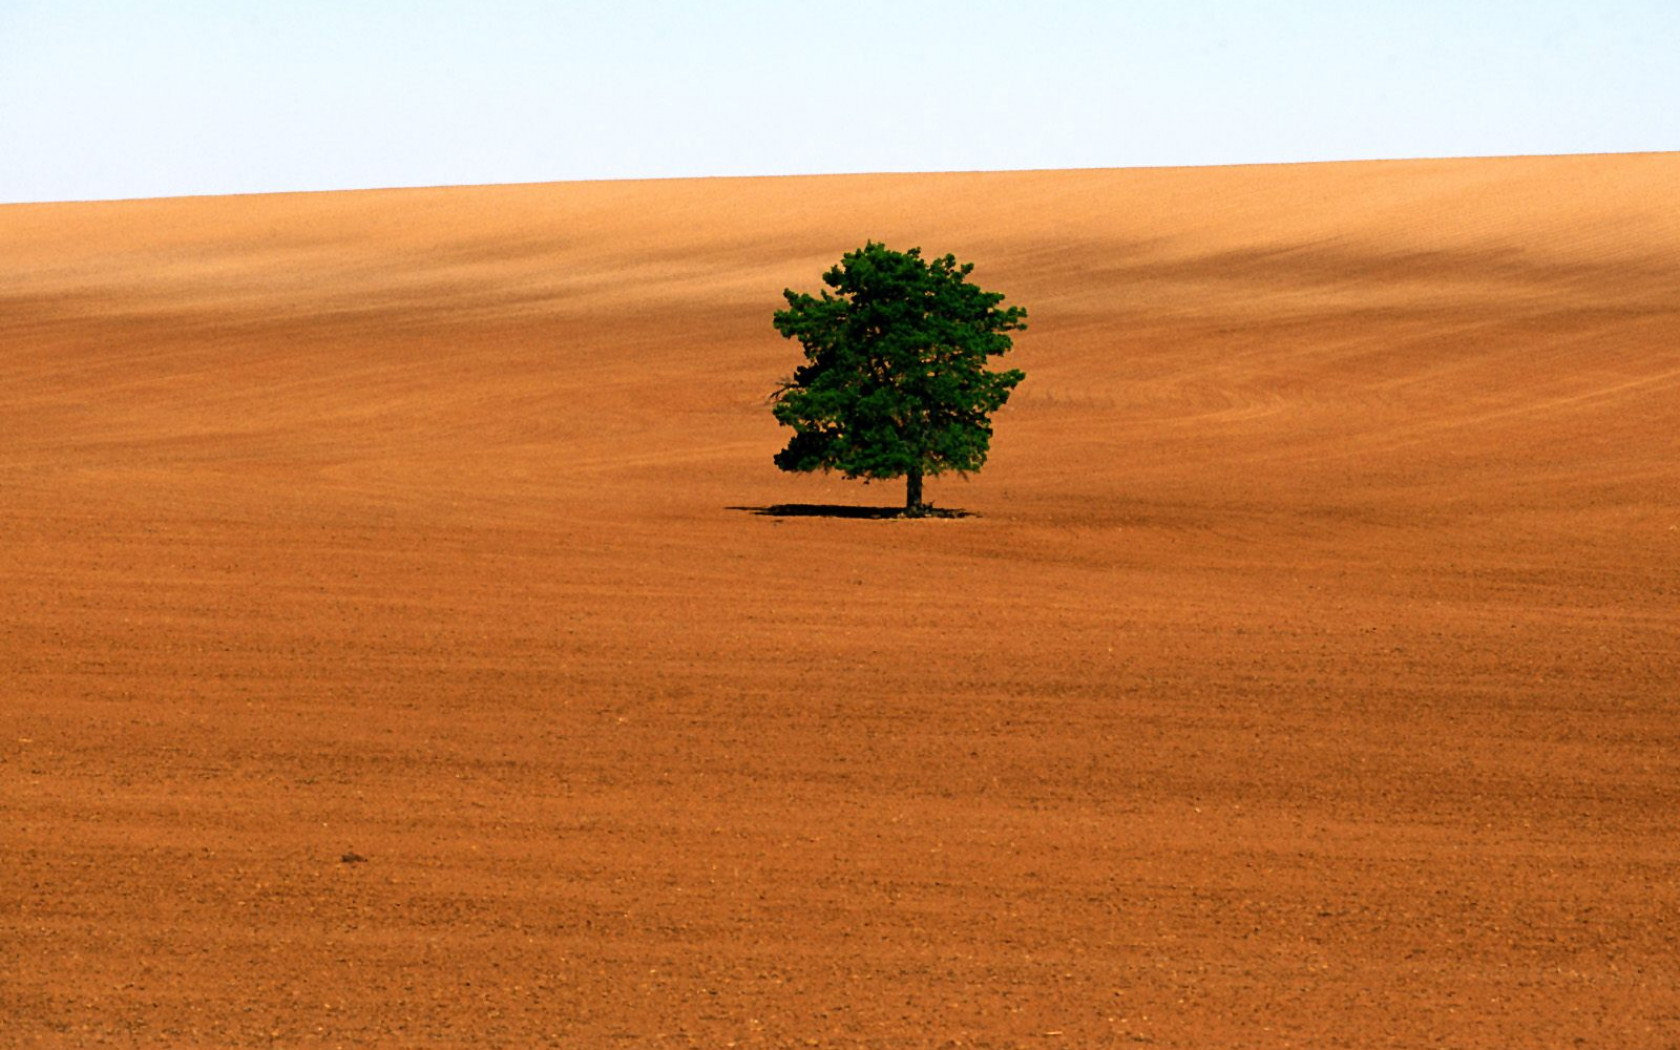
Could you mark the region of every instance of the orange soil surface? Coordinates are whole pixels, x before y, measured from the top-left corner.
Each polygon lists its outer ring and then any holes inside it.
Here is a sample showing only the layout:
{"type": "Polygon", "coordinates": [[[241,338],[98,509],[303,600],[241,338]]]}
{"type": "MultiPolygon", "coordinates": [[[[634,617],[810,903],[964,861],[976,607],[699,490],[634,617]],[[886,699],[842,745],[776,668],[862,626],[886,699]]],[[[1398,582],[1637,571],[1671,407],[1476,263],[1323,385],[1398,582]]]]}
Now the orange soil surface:
{"type": "Polygon", "coordinates": [[[1680,154],[1204,169],[583,184],[5,207],[0,213],[0,1041],[4,1046],[679,1046],[1674,1047],[1680,1034],[1680,154]],[[754,513],[775,504],[897,504],[902,488],[778,474],[766,395],[798,356],[769,326],[783,287],[815,290],[821,270],[866,239],[957,254],[1031,315],[1009,363],[1027,370],[980,476],[932,479],[928,497],[974,516],[921,523],[754,513]]]}

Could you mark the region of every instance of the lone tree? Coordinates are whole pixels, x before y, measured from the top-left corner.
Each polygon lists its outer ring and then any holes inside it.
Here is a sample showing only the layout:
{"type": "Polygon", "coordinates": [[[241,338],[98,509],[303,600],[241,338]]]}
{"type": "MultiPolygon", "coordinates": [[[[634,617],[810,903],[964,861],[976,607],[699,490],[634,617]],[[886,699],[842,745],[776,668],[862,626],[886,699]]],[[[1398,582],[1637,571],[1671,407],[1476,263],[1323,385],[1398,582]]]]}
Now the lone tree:
{"type": "Polygon", "coordinates": [[[973,264],[959,264],[952,255],[924,261],[918,247],[902,253],[872,242],[847,254],[822,277],[828,287],[819,297],[785,290],[788,307],[774,313],[774,326],[784,336],[801,342],[806,359],[771,397],[775,419],[795,431],[786,448],[775,456],[776,466],[786,471],[840,470],[847,479],[906,479],[905,515],[922,516],[931,510],[922,498],[923,475],[978,471],[986,460],[992,431],[989,415],[1001,407],[1025,374],[1018,370],[987,371],[988,358],[1006,353],[1013,344],[1008,332],[1024,329],[1025,309],[999,306],[1004,296],[967,283],[973,264]]]}

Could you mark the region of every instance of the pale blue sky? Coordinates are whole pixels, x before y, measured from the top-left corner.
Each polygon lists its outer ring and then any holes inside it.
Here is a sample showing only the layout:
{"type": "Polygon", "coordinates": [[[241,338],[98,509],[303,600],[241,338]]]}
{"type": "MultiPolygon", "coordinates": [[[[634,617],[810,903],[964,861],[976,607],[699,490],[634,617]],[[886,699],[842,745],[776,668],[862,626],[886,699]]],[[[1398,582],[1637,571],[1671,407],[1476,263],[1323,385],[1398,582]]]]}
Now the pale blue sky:
{"type": "Polygon", "coordinates": [[[0,202],[639,177],[1181,165],[1402,157],[1680,150],[1680,0],[1015,0],[898,0],[891,2],[409,0],[0,0],[0,202]]]}

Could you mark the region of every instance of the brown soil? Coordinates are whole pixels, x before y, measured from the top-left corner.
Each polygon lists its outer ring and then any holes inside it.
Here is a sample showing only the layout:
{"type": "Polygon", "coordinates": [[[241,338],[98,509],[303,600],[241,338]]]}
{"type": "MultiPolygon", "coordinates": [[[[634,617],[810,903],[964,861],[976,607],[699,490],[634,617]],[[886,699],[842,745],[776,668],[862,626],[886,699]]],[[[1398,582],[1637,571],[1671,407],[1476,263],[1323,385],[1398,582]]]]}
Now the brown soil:
{"type": "Polygon", "coordinates": [[[0,208],[0,1038],[8,1046],[678,1046],[1675,1047],[1680,1033],[1680,154],[1205,169],[553,185],[0,208]],[[767,395],[798,355],[768,324],[784,286],[811,290],[839,254],[869,239],[957,254],[1032,314],[1010,363],[1027,370],[981,476],[932,479],[928,497],[971,516],[916,522],[755,511],[787,504],[896,505],[902,488],[777,474],[767,395]]]}

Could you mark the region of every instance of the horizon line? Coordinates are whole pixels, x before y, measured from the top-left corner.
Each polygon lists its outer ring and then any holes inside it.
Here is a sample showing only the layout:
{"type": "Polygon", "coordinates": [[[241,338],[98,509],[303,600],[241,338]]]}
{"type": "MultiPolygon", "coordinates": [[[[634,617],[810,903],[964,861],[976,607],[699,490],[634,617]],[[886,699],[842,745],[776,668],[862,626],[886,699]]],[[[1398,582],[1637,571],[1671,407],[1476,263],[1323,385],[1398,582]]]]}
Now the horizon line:
{"type": "Polygon", "coordinates": [[[1469,154],[1365,157],[1277,161],[1248,161],[1199,164],[1159,164],[1000,168],[898,169],[762,174],[705,174],[699,175],[619,176],[567,179],[542,179],[493,182],[385,184],[326,188],[260,190],[132,196],[0,201],[0,208],[138,203],[333,194],[416,192],[574,185],[790,179],[830,179],[911,176],[967,176],[1136,171],[1211,170],[1242,168],[1418,163],[1450,161],[1481,161],[1653,156],[1680,153],[1680,149],[1615,151],[1599,150],[1553,153],[1469,154]]]}

